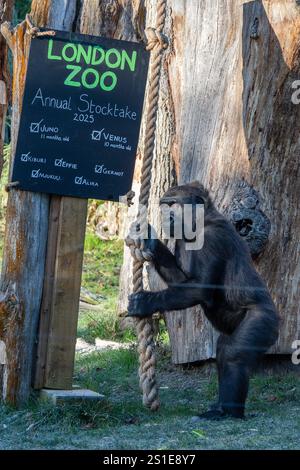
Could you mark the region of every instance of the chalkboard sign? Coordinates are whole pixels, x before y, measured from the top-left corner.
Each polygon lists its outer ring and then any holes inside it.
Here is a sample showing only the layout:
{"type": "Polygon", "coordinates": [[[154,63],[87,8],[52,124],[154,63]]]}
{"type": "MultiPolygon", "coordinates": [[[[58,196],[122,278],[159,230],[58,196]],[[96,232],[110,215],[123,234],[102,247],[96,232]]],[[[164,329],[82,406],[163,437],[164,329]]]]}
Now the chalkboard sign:
{"type": "Polygon", "coordinates": [[[12,177],[12,181],[19,181],[19,189],[86,198],[92,198],[118,201],[119,197],[126,194],[131,188],[143,106],[149,60],[149,53],[142,44],[56,31],[56,36],[43,36],[32,39],[29,57],[22,111],[17,145],[12,177]]]}

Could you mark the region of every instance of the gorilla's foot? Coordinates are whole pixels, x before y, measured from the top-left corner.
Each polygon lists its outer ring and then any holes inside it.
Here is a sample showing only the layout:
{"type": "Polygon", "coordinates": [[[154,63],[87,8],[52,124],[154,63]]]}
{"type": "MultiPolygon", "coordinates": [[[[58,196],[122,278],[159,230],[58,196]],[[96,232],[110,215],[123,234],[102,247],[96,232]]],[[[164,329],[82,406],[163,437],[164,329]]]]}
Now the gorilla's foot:
{"type": "Polygon", "coordinates": [[[199,419],[214,420],[216,421],[228,418],[233,418],[244,419],[244,415],[240,414],[238,414],[235,412],[232,413],[228,411],[224,411],[220,409],[211,409],[210,410],[199,415],[198,414],[199,419]]]}
{"type": "Polygon", "coordinates": [[[212,409],[199,415],[198,416],[199,419],[215,420],[219,420],[227,418],[228,417],[230,417],[222,411],[218,409],[212,409]]]}

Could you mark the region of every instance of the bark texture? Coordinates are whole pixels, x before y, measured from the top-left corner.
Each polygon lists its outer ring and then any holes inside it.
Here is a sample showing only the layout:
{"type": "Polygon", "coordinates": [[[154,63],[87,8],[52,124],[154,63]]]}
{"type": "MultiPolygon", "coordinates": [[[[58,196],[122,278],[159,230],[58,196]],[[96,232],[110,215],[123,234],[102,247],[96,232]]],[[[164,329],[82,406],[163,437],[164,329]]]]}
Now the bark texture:
{"type": "MultiPolygon", "coordinates": [[[[298,231],[300,227],[299,204],[299,154],[300,148],[298,127],[300,107],[291,102],[293,81],[299,78],[299,66],[300,8],[294,0],[261,0],[249,1],[221,0],[217,2],[192,0],[169,0],[166,33],[171,41],[164,60],[164,75],[161,86],[161,100],[150,204],[150,219],[159,230],[160,225],[157,209],[158,196],[174,181],[185,183],[197,179],[209,188],[219,210],[224,211],[244,179],[258,191],[262,208],[271,221],[272,226],[269,241],[265,251],[256,262],[258,270],[266,281],[282,317],[280,337],[274,351],[281,353],[290,353],[292,342],[300,336],[299,284],[300,276],[300,256],[298,231]],[[176,179],[172,175],[172,168],[176,168],[176,179]]],[[[192,308],[187,311],[165,314],[170,335],[174,363],[184,363],[206,359],[214,356],[216,335],[203,316],[200,308],[192,308]]],[[[126,248],[119,306],[120,311],[126,311],[129,256],[126,248]]],[[[147,0],[147,26],[151,25],[156,2],[147,0]]],[[[162,285],[150,274],[150,285],[156,288],[162,285]]]]}
{"type": "MultiPolygon", "coordinates": [[[[43,281],[48,218],[48,196],[37,193],[11,190],[9,194],[7,206],[1,285],[1,291],[10,298],[14,298],[19,305],[17,316],[14,309],[10,309],[9,304],[0,312],[0,324],[2,324],[2,333],[0,327],[0,339],[5,344],[7,358],[13,358],[13,366],[9,361],[4,375],[5,379],[2,385],[2,398],[14,404],[19,404],[24,402],[29,398],[34,345],[40,305],[43,281]]],[[[12,162],[14,157],[21,109],[28,54],[30,45],[30,36],[25,34],[27,25],[23,22],[12,31],[7,23],[2,25],[2,30],[13,53],[13,89],[12,140],[11,144],[12,154],[12,162]]],[[[36,14],[31,15],[36,23],[42,2],[33,2],[36,14]]]]}

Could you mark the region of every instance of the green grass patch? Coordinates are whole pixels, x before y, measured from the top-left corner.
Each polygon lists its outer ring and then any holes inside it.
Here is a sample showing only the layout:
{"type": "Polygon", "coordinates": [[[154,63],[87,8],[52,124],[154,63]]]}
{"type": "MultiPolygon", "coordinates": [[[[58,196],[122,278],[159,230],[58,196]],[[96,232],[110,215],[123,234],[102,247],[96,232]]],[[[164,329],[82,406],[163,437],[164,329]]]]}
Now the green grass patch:
{"type": "Polygon", "coordinates": [[[214,370],[206,377],[199,368],[185,368],[172,366],[165,355],[161,358],[161,350],[158,351],[158,378],[160,386],[161,409],[155,414],[143,407],[137,377],[138,361],[136,350],[132,349],[108,350],[91,354],[77,356],[74,382],[83,387],[87,387],[105,395],[105,400],[97,403],[53,406],[49,403],[42,403],[33,398],[27,408],[19,411],[0,405],[0,448],[41,448],[58,449],[62,448],[111,449],[292,449],[299,448],[299,377],[292,374],[269,376],[255,376],[251,381],[250,395],[247,407],[247,420],[228,419],[220,422],[193,422],[190,417],[207,409],[210,402],[216,398],[217,380],[214,370]],[[268,397],[280,396],[277,401],[268,397]]]}
{"type": "Polygon", "coordinates": [[[107,298],[115,298],[118,292],[119,277],[123,253],[123,240],[107,240],[103,241],[91,232],[87,230],[85,241],[85,247],[84,262],[82,280],[82,285],[87,288],[92,292],[102,295],[107,298]]]}
{"type": "Polygon", "coordinates": [[[138,361],[136,350],[132,349],[108,350],[87,355],[77,355],[74,382],[83,387],[87,387],[105,395],[105,400],[97,403],[53,406],[49,403],[42,403],[33,398],[28,406],[24,409],[17,411],[2,405],[0,409],[0,448],[33,449],[45,448],[52,449],[240,449],[299,449],[299,398],[299,377],[292,374],[270,376],[256,375],[251,381],[250,393],[247,409],[248,418],[244,420],[229,419],[219,422],[193,422],[190,417],[206,410],[210,402],[216,398],[217,386],[217,379],[214,371],[205,377],[200,369],[192,367],[188,369],[171,365],[166,354],[158,350],[158,378],[160,386],[161,409],[154,413],[143,407],[137,377],[138,361]],[[278,400],[269,397],[279,396],[278,400]]]}
{"type": "Polygon", "coordinates": [[[86,234],[82,281],[82,286],[91,292],[100,296],[98,308],[82,310],[80,312],[78,326],[78,336],[91,343],[97,338],[128,342],[134,340],[135,336],[131,330],[121,331],[119,319],[116,312],[118,295],[120,268],[121,268],[123,257],[123,240],[101,240],[89,230],[86,234]]]}
{"type": "Polygon", "coordinates": [[[299,377],[292,374],[288,374],[284,375],[269,376],[261,375],[257,375],[252,378],[250,382],[249,405],[252,410],[265,411],[270,409],[274,405],[292,402],[300,402],[300,396],[299,377]]]}

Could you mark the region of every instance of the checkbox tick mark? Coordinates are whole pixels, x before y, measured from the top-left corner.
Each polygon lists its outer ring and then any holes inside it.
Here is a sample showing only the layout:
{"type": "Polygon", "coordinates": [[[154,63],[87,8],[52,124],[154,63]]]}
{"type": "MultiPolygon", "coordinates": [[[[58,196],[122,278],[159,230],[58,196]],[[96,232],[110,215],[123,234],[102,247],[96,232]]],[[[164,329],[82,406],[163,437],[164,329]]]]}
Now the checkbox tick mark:
{"type": "Polygon", "coordinates": [[[103,130],[98,131],[100,130],[93,130],[91,136],[93,141],[94,140],[100,141],[101,140],[102,132],[106,129],[101,129],[103,130]]]}
{"type": "Polygon", "coordinates": [[[33,133],[39,133],[40,126],[43,120],[43,118],[40,122],[34,123],[32,122],[30,125],[30,132],[33,133]]]}

